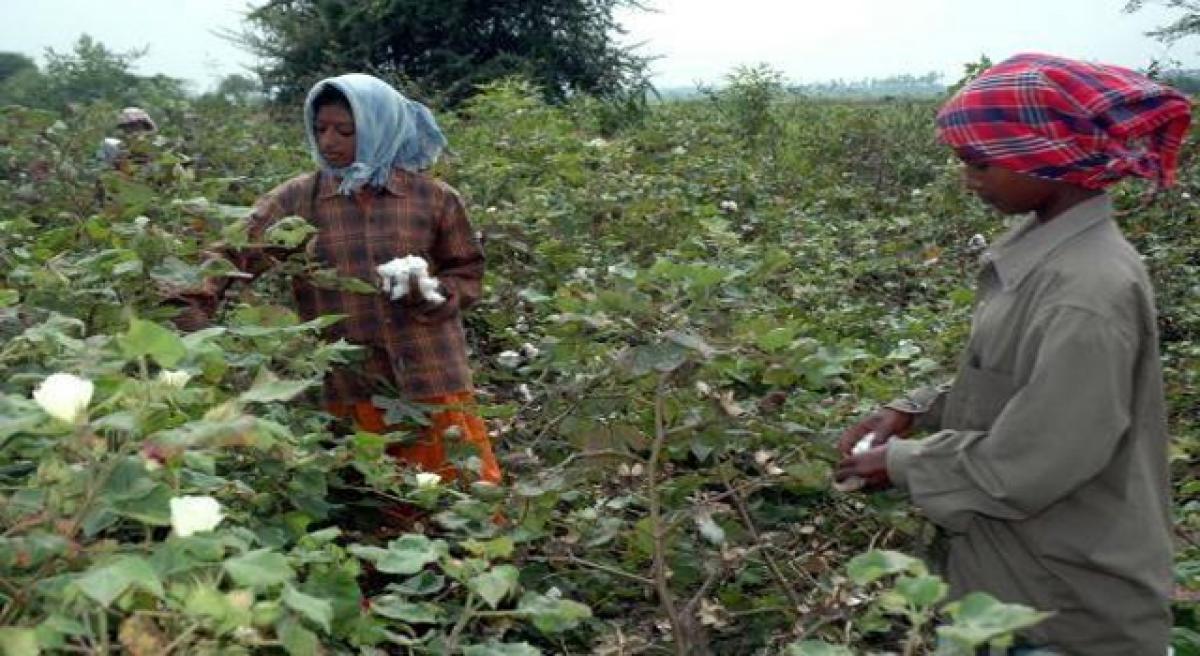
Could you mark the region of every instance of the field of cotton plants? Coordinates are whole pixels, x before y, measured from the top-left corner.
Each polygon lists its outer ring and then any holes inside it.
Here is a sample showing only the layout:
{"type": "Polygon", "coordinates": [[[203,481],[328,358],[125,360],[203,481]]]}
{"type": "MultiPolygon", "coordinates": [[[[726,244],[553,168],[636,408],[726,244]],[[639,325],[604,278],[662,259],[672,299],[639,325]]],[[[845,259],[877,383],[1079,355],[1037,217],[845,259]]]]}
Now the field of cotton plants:
{"type": "MultiPolygon", "coordinates": [[[[498,83],[454,114],[438,115],[454,152],[435,172],[463,192],[489,257],[485,298],[466,316],[478,391],[506,476],[506,485],[453,484],[390,465],[382,451],[397,436],[345,431],[321,412],[315,393],[326,367],[355,358],[354,347],[320,339],[331,318],[302,323],[288,306],[286,267],[237,290],[211,327],[188,334],[175,329],[160,298],[220,272],[201,267],[203,248],[238,236],[238,223],[259,193],[314,166],[304,150],[300,112],[180,100],[153,107],[161,135],[133,146],[141,161],[122,173],[103,166],[94,155],[116,108],[84,105],[59,115],[14,106],[0,111],[0,654],[46,654],[673,654],[968,654],[1040,619],[1039,612],[976,595],[954,600],[931,568],[940,545],[932,525],[894,494],[841,493],[830,489],[836,437],[850,421],[910,387],[948,378],[967,330],[977,254],[1004,223],[962,190],[957,166],[932,135],[933,102],[833,103],[792,98],[751,74],[697,100],[656,104],[639,113],[584,99],[550,107],[522,82],[498,83]],[[403,532],[380,530],[378,506],[401,499],[428,512],[403,532]]],[[[1200,166],[1190,152],[1178,187],[1151,199],[1136,185],[1115,189],[1125,229],[1155,277],[1171,416],[1177,545],[1176,654],[1200,655],[1200,417],[1200,166]]],[[[306,236],[293,222],[267,238],[287,245],[306,236]]],[[[395,399],[394,418],[420,413],[395,399]]]]}

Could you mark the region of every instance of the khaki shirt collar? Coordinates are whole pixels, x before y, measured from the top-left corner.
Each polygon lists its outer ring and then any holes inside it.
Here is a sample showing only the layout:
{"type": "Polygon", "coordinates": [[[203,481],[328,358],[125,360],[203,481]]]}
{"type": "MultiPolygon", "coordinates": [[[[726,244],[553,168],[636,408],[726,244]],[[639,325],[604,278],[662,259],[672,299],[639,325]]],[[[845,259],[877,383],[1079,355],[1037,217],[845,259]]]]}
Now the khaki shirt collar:
{"type": "MultiPolygon", "coordinates": [[[[395,169],[383,189],[397,197],[404,197],[408,173],[400,169],[395,169]]],[[[327,173],[321,172],[320,178],[318,198],[325,199],[338,195],[338,186],[341,180],[327,173]]]]}
{"type": "Polygon", "coordinates": [[[1060,246],[1082,232],[1111,219],[1113,215],[1111,198],[1106,194],[1101,194],[1078,204],[1046,223],[1039,223],[1035,215],[1031,215],[1003,236],[980,256],[982,265],[993,267],[1004,290],[1014,289],[1032,271],[1060,246]]]}

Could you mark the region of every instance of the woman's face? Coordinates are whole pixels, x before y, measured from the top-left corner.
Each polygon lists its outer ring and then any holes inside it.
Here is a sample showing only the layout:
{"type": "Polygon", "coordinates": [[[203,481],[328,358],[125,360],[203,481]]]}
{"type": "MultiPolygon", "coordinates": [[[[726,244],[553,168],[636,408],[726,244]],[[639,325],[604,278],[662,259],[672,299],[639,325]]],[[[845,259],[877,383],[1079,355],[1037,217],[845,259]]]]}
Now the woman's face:
{"type": "Polygon", "coordinates": [[[327,163],[336,168],[342,168],[350,165],[355,161],[356,145],[356,130],[353,116],[349,108],[339,103],[322,105],[317,111],[313,125],[319,152],[327,163]]]}

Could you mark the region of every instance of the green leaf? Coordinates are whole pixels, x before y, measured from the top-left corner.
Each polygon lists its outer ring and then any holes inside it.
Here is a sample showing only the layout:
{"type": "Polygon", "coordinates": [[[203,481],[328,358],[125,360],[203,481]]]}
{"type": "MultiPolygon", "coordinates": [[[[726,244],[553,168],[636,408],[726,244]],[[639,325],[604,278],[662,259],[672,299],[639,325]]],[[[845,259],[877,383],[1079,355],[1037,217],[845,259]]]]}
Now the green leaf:
{"type": "Polygon", "coordinates": [[[902,573],[923,574],[927,571],[924,564],[919,560],[898,552],[886,550],[873,550],[854,557],[847,566],[847,574],[857,585],[864,585],[889,575],[902,573]]]}
{"type": "Polygon", "coordinates": [[[288,248],[298,247],[308,239],[310,235],[315,234],[318,230],[302,217],[298,216],[290,216],[281,219],[272,224],[264,233],[264,240],[272,245],[288,248]]]}
{"type": "Polygon", "coordinates": [[[463,647],[463,656],[541,656],[542,652],[538,649],[524,642],[518,643],[502,643],[491,642],[481,645],[468,645],[463,647]]]}
{"type": "Polygon", "coordinates": [[[0,307],[8,307],[17,304],[19,300],[19,293],[17,290],[9,289],[0,289],[0,307]]]}
{"type": "Polygon", "coordinates": [[[328,634],[331,630],[331,624],[333,617],[333,608],[330,601],[305,594],[288,585],[284,590],[282,598],[285,605],[299,613],[319,626],[328,634]]]}
{"type": "Polygon", "coordinates": [[[242,394],[239,398],[242,402],[257,402],[261,403],[289,401],[314,385],[314,381],[304,380],[295,381],[289,380],[271,380],[253,384],[252,388],[242,394]]]}
{"type": "Polygon", "coordinates": [[[303,627],[301,623],[292,618],[285,618],[279,622],[276,628],[281,643],[290,656],[319,656],[321,652],[319,640],[315,633],[303,627]]]}
{"type": "Polygon", "coordinates": [[[461,546],[473,555],[491,560],[508,558],[512,555],[515,545],[511,537],[506,536],[502,536],[497,538],[483,542],[472,539],[467,540],[461,543],[461,546]]]}
{"type": "Polygon", "coordinates": [[[941,577],[928,575],[913,577],[903,576],[897,579],[894,588],[912,607],[923,610],[930,609],[946,597],[949,591],[949,587],[941,577]]]}
{"type": "Polygon", "coordinates": [[[387,588],[407,596],[425,596],[437,593],[445,587],[445,577],[430,571],[425,570],[399,584],[391,584],[387,588]]]}
{"type": "Polygon", "coordinates": [[[518,610],[529,617],[536,628],[547,634],[559,633],[573,628],[592,615],[590,608],[583,604],[570,600],[554,598],[536,593],[529,592],[522,597],[518,606],[518,610]]]}
{"type": "Polygon", "coordinates": [[[6,627],[0,629],[0,656],[37,656],[40,652],[35,629],[6,627]]]}
{"type": "Polygon", "coordinates": [[[507,564],[494,567],[488,571],[469,579],[468,586],[494,609],[498,607],[501,601],[516,590],[519,576],[519,572],[516,567],[507,564]]]}
{"type": "Polygon", "coordinates": [[[238,585],[249,587],[267,587],[294,579],[296,574],[289,565],[287,558],[283,555],[268,549],[259,549],[225,561],[224,568],[238,585]]]}
{"type": "Polygon", "coordinates": [[[177,334],[155,323],[139,319],[133,319],[127,332],[118,338],[124,355],[128,358],[148,356],[164,367],[174,367],[186,354],[186,348],[177,334]]]}
{"type": "Polygon", "coordinates": [[[170,500],[173,495],[171,489],[164,484],[156,484],[149,493],[141,497],[113,502],[113,507],[118,514],[154,526],[165,526],[170,525],[170,500]]]}
{"type": "Polygon", "coordinates": [[[999,640],[1002,646],[1008,642],[1007,638],[1017,631],[1036,625],[1053,614],[1039,611],[1026,606],[1001,602],[987,593],[973,592],[959,600],[946,605],[945,612],[954,620],[952,625],[939,627],[937,631],[939,638],[967,647],[975,647],[999,640]]]}
{"type": "Polygon", "coordinates": [[[157,574],[149,562],[140,557],[126,556],[105,564],[92,567],[75,580],[75,584],[83,594],[106,607],[123,594],[128,589],[135,586],[159,597],[165,594],[157,574]]]}
{"type": "Polygon", "coordinates": [[[224,594],[215,587],[208,584],[198,584],[187,591],[183,599],[185,612],[191,615],[207,618],[213,621],[219,627],[218,632],[227,632],[249,624],[252,618],[250,608],[235,605],[229,595],[224,594]]]}
{"type": "Polygon", "coordinates": [[[358,557],[371,561],[380,572],[391,574],[401,574],[410,575],[419,572],[428,564],[436,561],[447,552],[447,545],[442,540],[431,541],[423,535],[407,534],[389,543],[387,549],[357,545],[350,545],[349,552],[358,557]]]}
{"type": "Polygon", "coordinates": [[[856,656],[853,651],[845,647],[812,640],[797,642],[790,645],[782,652],[782,656],[856,656]]]}
{"type": "Polygon", "coordinates": [[[410,624],[438,624],[443,622],[445,611],[436,604],[425,602],[410,602],[397,595],[384,595],[371,600],[371,608],[374,613],[387,618],[401,621],[410,624]]]}

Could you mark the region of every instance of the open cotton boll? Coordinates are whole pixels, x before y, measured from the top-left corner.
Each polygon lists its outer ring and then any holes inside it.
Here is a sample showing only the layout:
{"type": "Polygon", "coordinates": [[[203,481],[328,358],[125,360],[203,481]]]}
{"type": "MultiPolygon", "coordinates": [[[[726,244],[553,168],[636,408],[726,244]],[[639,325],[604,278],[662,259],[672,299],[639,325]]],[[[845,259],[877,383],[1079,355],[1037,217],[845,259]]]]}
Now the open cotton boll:
{"type": "Polygon", "coordinates": [[[446,298],[439,290],[440,282],[427,274],[418,278],[418,287],[424,299],[432,303],[439,305],[445,302],[446,298]]]}
{"type": "MultiPolygon", "coordinates": [[[[859,477],[853,476],[840,481],[834,481],[833,485],[834,489],[843,492],[852,492],[860,490],[866,485],[866,481],[859,477]]],[[[869,432],[860,439],[854,446],[851,451],[851,455],[858,455],[871,449],[873,440],[876,436],[874,432],[869,432]]]]}
{"type": "Polygon", "coordinates": [[[198,532],[211,531],[223,520],[223,514],[219,502],[211,496],[185,496],[171,498],[169,502],[171,523],[175,533],[181,537],[188,537],[198,532]]]}
{"type": "Polygon", "coordinates": [[[34,401],[49,415],[67,423],[73,423],[86,415],[86,411],[94,392],[94,386],[91,381],[71,374],[56,373],[47,377],[34,391],[32,395],[34,401]]]}

